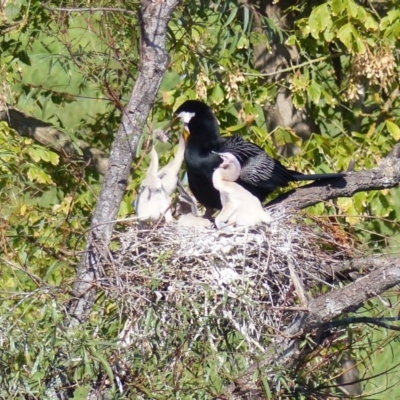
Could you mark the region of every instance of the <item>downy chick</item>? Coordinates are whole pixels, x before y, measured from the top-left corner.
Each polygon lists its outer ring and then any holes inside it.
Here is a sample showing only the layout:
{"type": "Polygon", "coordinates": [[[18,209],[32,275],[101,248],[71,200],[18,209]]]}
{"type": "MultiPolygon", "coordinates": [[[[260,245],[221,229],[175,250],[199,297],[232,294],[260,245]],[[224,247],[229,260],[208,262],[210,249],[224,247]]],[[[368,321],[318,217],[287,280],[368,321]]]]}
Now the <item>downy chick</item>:
{"type": "Polygon", "coordinates": [[[170,199],[164,188],[160,177],[158,177],[158,156],[154,147],[153,147],[150,153],[150,164],[144,179],[140,185],[139,192],[134,204],[140,225],[144,222],[156,221],[160,219],[163,214],[167,223],[172,222],[173,218],[170,209],[170,199]]]}
{"type": "Polygon", "coordinates": [[[218,228],[222,228],[226,225],[235,224],[241,226],[251,227],[261,223],[268,224],[272,222],[271,216],[263,209],[259,199],[235,182],[239,177],[241,172],[241,167],[237,158],[232,153],[216,153],[221,157],[222,161],[219,167],[214,171],[212,179],[214,187],[220,192],[222,206],[222,210],[216,218],[215,223],[218,228]]]}
{"type": "Polygon", "coordinates": [[[171,196],[175,190],[177,186],[179,171],[181,167],[184,157],[185,146],[185,142],[183,137],[181,134],[179,141],[178,148],[174,159],[158,171],[157,175],[161,180],[164,189],[168,196],[171,196]]]}

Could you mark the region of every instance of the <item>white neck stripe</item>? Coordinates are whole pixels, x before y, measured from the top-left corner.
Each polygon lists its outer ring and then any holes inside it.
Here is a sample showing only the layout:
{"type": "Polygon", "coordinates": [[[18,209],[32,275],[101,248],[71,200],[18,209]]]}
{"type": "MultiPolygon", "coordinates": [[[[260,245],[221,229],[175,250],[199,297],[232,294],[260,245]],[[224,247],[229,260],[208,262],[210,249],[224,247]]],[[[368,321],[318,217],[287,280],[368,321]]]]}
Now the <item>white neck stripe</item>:
{"type": "Polygon", "coordinates": [[[189,112],[183,111],[179,113],[178,116],[182,121],[185,125],[189,123],[191,119],[195,116],[195,113],[193,112],[189,112]]]}

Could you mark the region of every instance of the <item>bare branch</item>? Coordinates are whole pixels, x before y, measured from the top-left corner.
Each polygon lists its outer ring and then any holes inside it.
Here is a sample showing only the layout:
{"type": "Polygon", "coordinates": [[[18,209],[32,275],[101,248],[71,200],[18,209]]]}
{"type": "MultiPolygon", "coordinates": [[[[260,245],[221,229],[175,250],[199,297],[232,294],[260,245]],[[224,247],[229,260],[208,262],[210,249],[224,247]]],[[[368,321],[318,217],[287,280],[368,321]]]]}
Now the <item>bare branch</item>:
{"type": "Polygon", "coordinates": [[[309,303],[309,314],[302,329],[308,332],[338,317],[347,312],[358,309],[366,300],[384,292],[394,286],[400,283],[400,261],[389,262],[387,266],[378,269],[363,277],[343,288],[331,292],[325,295],[312,299],[309,303]]]}
{"type": "Polygon", "coordinates": [[[330,322],[328,326],[331,327],[341,327],[346,326],[352,324],[359,324],[361,323],[367,325],[373,325],[396,331],[400,331],[400,326],[397,326],[386,323],[392,321],[400,321],[400,316],[397,317],[384,317],[380,318],[364,317],[353,317],[349,318],[341,319],[337,321],[330,322]]]}
{"type": "Polygon", "coordinates": [[[310,184],[290,191],[281,195],[267,205],[279,204],[286,207],[289,210],[299,210],[318,203],[340,197],[351,197],[358,192],[391,188],[397,186],[400,182],[400,143],[395,145],[391,152],[387,155],[377,167],[370,170],[355,172],[349,172],[346,177],[329,180],[319,181],[310,184]]]}
{"type": "Polygon", "coordinates": [[[367,264],[375,264],[381,267],[367,275],[343,288],[335,290],[325,295],[310,300],[308,306],[308,313],[300,312],[288,329],[286,333],[292,333],[290,337],[283,339],[267,352],[265,357],[256,363],[249,367],[247,371],[228,388],[229,392],[247,392],[255,387],[253,380],[254,373],[257,369],[268,366],[278,365],[284,368],[293,365],[299,358],[301,354],[299,336],[303,337],[308,333],[327,325],[331,321],[347,312],[358,309],[366,300],[384,292],[394,286],[400,283],[400,259],[390,260],[386,260],[382,257],[378,258],[368,258],[367,264]]]}
{"type": "Polygon", "coordinates": [[[178,0],[166,0],[162,1],[142,0],[139,18],[141,29],[140,60],[139,73],[128,104],[123,113],[122,121],[111,149],[108,167],[93,217],[91,227],[84,254],[78,267],[76,279],[73,286],[73,291],[76,297],[71,303],[69,311],[75,318],[73,325],[87,319],[95,299],[98,279],[103,276],[103,264],[109,257],[108,247],[115,223],[105,223],[116,219],[120,204],[127,185],[133,158],[141,135],[159,87],[169,62],[169,57],[165,47],[167,28],[169,20],[178,0]]]}
{"type": "Polygon", "coordinates": [[[288,72],[293,72],[306,66],[316,63],[322,62],[328,59],[336,57],[338,57],[342,54],[337,54],[339,55],[334,55],[322,56],[315,59],[309,60],[302,63],[291,66],[286,68],[280,69],[279,70],[267,73],[255,72],[240,72],[245,76],[268,77],[273,76],[274,76],[288,72]]]}
{"type": "MultiPolygon", "coordinates": [[[[22,136],[31,138],[44,145],[48,146],[54,150],[68,155],[72,157],[78,157],[78,152],[69,136],[53,127],[52,125],[35,118],[13,108],[0,108],[0,121],[7,122],[9,126],[22,136]]],[[[89,164],[94,167],[99,174],[104,175],[107,169],[108,161],[108,155],[102,151],[92,147],[87,143],[81,140],[74,142],[82,152],[84,160],[89,164]]]]}
{"type": "Polygon", "coordinates": [[[118,12],[132,14],[136,15],[138,13],[134,11],[122,8],[103,7],[83,8],[72,8],[52,7],[48,6],[42,3],[42,7],[52,12],[64,11],[69,12],[99,12],[97,11],[105,12],[118,12]]]}

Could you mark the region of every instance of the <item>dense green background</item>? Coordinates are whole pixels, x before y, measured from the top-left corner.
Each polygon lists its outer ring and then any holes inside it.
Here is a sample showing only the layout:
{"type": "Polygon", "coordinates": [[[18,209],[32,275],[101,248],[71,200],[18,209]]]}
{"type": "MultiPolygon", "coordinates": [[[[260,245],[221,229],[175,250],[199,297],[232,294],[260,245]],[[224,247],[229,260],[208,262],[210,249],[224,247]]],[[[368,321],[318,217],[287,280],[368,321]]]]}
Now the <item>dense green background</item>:
{"type": "MultiPolygon", "coordinates": [[[[146,134],[168,122],[175,108],[187,98],[198,98],[210,104],[217,113],[223,134],[239,133],[263,147],[273,156],[277,156],[276,145],[294,143],[300,147],[301,153],[282,163],[303,172],[342,171],[354,160],[356,170],[373,168],[400,138],[398,86],[400,21],[400,2],[392,1],[377,10],[369,2],[362,6],[351,0],[329,0],[309,9],[308,2],[301,2],[290,8],[299,15],[294,28],[282,31],[270,19],[262,17],[264,33],[252,32],[253,17],[250,8],[238,2],[187,1],[177,7],[170,25],[168,40],[171,62],[146,129],[146,134]],[[280,85],[290,85],[296,107],[307,109],[315,121],[318,131],[305,143],[293,131],[282,127],[268,133],[262,107],[266,101],[273,101],[280,85]],[[253,46],[264,42],[268,50],[272,34],[280,34],[282,42],[296,46],[301,54],[303,65],[290,69],[288,80],[268,81],[254,69],[253,46]],[[360,110],[350,96],[354,82],[366,84],[365,109],[360,110]],[[332,62],[331,43],[340,55],[343,80],[338,85],[332,62]],[[379,75],[391,62],[394,74],[379,75]],[[370,65],[370,76],[360,66],[370,65]]],[[[67,355],[64,366],[84,387],[76,390],[74,399],[84,398],[86,386],[100,370],[109,374],[118,323],[113,318],[113,306],[73,337],[65,337],[61,328],[64,308],[96,199],[103,178],[78,158],[56,152],[14,132],[3,121],[0,125],[0,290],[1,358],[0,397],[12,399],[34,394],[40,397],[49,374],[54,374],[53,362],[61,352],[67,355]],[[75,365],[73,359],[78,356],[85,359],[84,367],[75,365]],[[92,338],[92,327],[102,331],[100,337],[92,338]]],[[[11,0],[0,9],[0,25],[4,34],[0,41],[0,104],[6,102],[27,114],[54,125],[74,141],[80,139],[108,152],[119,123],[122,108],[129,98],[137,73],[139,37],[137,14],[139,3],[99,2],[95,6],[130,8],[131,13],[107,12],[49,12],[39,1],[11,0]]],[[[308,211],[317,215],[336,214],[339,225],[369,252],[398,253],[399,247],[400,190],[392,189],[358,194],[351,199],[338,199],[334,205],[316,205],[308,211]]],[[[400,398],[398,361],[398,334],[384,329],[357,326],[353,350],[365,378],[380,375],[366,383],[365,390],[371,398],[400,398]]],[[[128,192],[121,206],[120,216],[125,217],[133,211],[131,205],[147,162],[140,160],[146,149],[147,136],[138,152],[128,192]]],[[[398,315],[398,294],[394,289],[389,296],[391,307],[384,306],[381,300],[373,301],[359,312],[371,315],[398,315]]],[[[94,4],[69,1],[48,3],[49,7],[86,7],[94,4]]],[[[161,147],[164,163],[172,154],[172,146],[161,147]]]]}

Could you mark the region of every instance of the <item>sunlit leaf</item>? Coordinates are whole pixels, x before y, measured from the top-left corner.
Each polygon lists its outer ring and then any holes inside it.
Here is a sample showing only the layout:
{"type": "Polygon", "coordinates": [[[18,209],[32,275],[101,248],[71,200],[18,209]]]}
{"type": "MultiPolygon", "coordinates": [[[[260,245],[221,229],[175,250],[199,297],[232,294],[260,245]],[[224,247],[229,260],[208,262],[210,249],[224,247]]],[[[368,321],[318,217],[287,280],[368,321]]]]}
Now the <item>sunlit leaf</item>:
{"type": "Polygon", "coordinates": [[[308,89],[308,94],[310,98],[314,103],[318,103],[319,99],[320,101],[321,91],[322,93],[320,85],[314,80],[312,80],[308,89]]]}
{"type": "Polygon", "coordinates": [[[221,104],[225,97],[225,94],[223,90],[219,84],[216,84],[214,87],[213,92],[212,90],[211,98],[216,105],[221,104]]]}
{"type": "Polygon", "coordinates": [[[396,141],[400,140],[400,129],[398,125],[389,120],[386,120],[385,123],[388,130],[391,135],[396,141]]]}
{"type": "Polygon", "coordinates": [[[31,181],[35,181],[39,183],[48,184],[52,184],[53,182],[49,174],[46,173],[43,169],[33,166],[31,166],[28,170],[27,175],[28,177],[31,181]]]}

